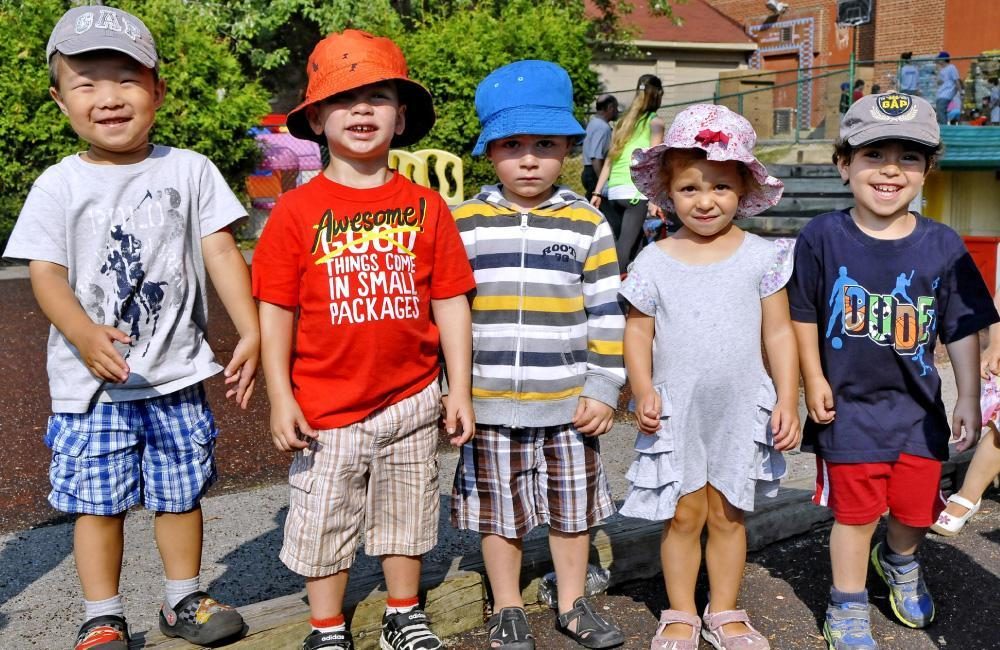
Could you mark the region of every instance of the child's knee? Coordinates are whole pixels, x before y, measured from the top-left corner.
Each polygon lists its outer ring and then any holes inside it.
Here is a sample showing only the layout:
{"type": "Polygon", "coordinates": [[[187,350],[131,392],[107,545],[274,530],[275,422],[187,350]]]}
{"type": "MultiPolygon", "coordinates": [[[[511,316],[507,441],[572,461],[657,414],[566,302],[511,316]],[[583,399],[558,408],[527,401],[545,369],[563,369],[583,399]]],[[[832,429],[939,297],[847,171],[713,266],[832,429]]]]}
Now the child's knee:
{"type": "Polygon", "coordinates": [[[668,527],[669,532],[686,535],[699,534],[704,529],[708,515],[708,506],[703,490],[683,496],[678,502],[674,516],[669,522],[668,527]]]}
{"type": "Polygon", "coordinates": [[[715,503],[710,503],[707,512],[707,524],[711,533],[716,533],[729,534],[741,532],[745,530],[744,512],[729,504],[723,500],[715,503]]]}

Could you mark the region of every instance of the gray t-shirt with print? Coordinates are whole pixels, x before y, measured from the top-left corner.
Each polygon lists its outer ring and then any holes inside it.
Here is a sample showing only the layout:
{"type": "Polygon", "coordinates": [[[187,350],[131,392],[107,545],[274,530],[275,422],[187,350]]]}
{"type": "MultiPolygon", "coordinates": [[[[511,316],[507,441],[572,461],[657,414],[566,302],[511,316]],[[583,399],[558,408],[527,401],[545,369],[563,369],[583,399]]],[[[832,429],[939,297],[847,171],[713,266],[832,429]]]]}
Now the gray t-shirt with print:
{"type": "Polygon", "coordinates": [[[115,343],[131,370],[125,384],[104,383],[89,372],[75,347],[54,327],[49,330],[47,363],[53,412],[85,413],[95,401],[126,401],[165,395],[194,384],[221,371],[205,338],[207,322],[206,280],[200,239],[246,216],[246,212],[217,169],[205,156],[186,150],[156,145],[147,159],[133,165],[99,165],[86,162],[78,155],[71,155],[46,170],[33,184],[4,252],[4,257],[46,261],[67,267],[69,283],[87,314],[95,323],[116,327],[132,337],[132,345],[115,343]]]}

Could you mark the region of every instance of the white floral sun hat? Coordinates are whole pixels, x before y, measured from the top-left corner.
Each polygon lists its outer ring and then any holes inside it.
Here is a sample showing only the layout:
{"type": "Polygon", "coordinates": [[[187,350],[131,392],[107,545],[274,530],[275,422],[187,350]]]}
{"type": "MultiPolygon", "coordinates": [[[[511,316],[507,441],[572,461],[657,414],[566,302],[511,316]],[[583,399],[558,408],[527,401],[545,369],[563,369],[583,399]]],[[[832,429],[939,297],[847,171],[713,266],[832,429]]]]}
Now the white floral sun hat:
{"type": "Polygon", "coordinates": [[[674,207],[663,184],[660,172],[663,155],[668,149],[703,149],[711,161],[739,161],[747,166],[760,187],[742,196],[735,217],[755,216],[780,202],[784,186],[782,182],[768,173],[765,167],[753,154],[756,138],[755,130],[747,119],[723,106],[707,104],[699,104],[688,107],[677,115],[666,134],[664,143],[632,153],[631,176],[638,190],[654,204],[673,213],[674,207]]]}

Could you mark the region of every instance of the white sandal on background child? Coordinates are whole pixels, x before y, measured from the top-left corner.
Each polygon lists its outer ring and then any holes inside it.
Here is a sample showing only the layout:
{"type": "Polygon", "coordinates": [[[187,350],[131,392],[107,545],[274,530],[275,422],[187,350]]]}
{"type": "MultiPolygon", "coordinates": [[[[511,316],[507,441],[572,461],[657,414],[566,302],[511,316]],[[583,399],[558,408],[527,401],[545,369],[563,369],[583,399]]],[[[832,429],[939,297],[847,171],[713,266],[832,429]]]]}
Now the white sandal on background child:
{"type": "Polygon", "coordinates": [[[954,516],[942,511],[936,521],[931,527],[932,531],[942,536],[951,537],[956,535],[960,532],[967,522],[979,509],[981,505],[981,500],[974,503],[955,493],[948,498],[948,502],[957,504],[967,508],[967,512],[961,516],[954,516]]]}

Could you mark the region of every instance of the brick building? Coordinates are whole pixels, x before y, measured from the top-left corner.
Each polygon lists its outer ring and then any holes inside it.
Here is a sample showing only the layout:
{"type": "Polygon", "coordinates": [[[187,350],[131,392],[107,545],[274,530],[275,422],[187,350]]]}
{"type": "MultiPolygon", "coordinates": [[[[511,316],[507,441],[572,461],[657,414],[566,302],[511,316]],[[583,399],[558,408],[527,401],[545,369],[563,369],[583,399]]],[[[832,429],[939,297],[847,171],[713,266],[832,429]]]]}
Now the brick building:
{"type": "MultiPolygon", "coordinates": [[[[985,51],[1000,49],[1000,2],[976,0],[873,0],[873,22],[855,29],[837,26],[837,0],[786,0],[788,8],[779,15],[768,9],[763,0],[706,0],[715,8],[740,24],[758,43],[758,51],[751,59],[751,66],[776,71],[775,109],[797,110],[801,116],[811,115],[810,121],[802,120],[802,128],[813,127],[837,115],[836,105],[840,84],[847,80],[846,68],[852,48],[861,64],[854,75],[866,81],[866,93],[875,82],[884,89],[895,88],[899,53],[912,51],[915,58],[933,58],[941,50],[949,51],[963,76],[969,72],[970,62],[961,57],[975,57],[985,51]],[[812,75],[839,68],[843,71],[797,89],[795,68],[812,68],[812,75]]],[[[925,72],[933,78],[933,65],[925,72]]]]}

